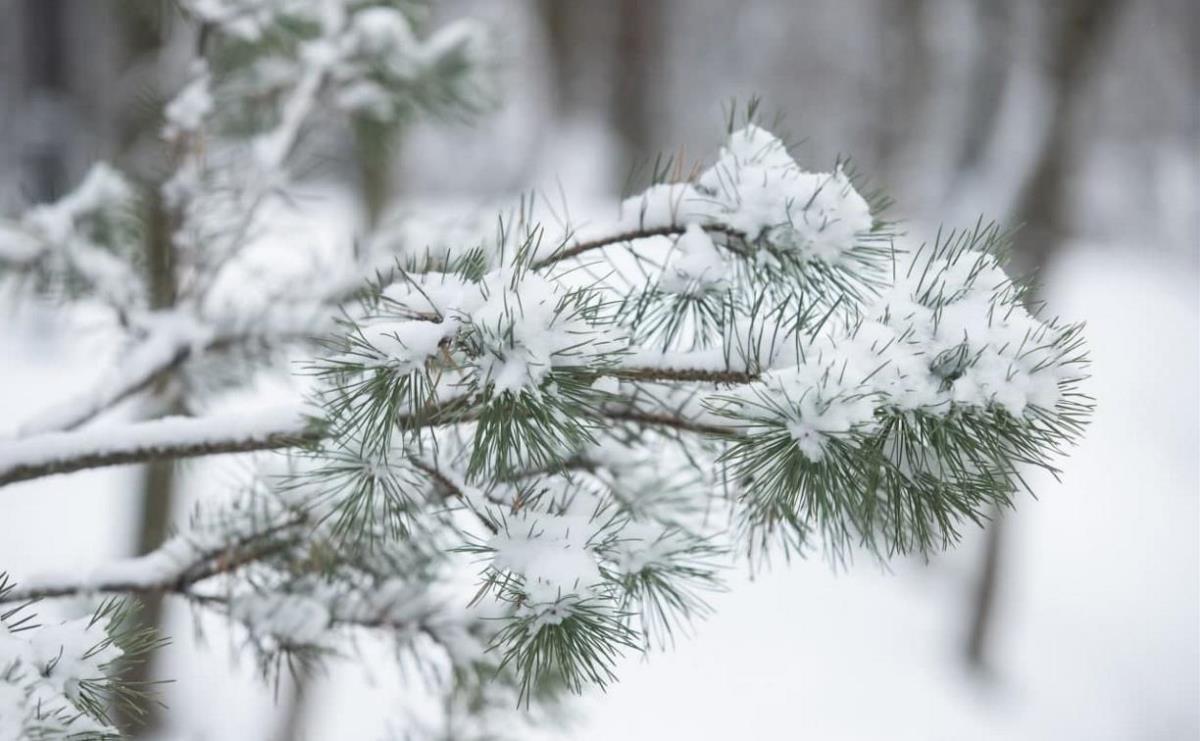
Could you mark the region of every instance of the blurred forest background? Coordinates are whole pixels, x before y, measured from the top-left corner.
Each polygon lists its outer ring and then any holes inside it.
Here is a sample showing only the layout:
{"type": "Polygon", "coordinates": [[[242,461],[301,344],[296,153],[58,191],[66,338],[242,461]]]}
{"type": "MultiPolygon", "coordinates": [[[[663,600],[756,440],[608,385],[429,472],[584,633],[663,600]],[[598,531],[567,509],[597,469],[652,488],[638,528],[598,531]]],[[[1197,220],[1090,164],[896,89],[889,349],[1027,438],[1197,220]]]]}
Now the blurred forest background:
{"type": "MultiPolygon", "coordinates": [[[[750,719],[746,737],[779,737],[781,718],[791,717],[814,738],[1185,738],[1200,735],[1200,675],[1197,523],[1197,279],[1200,261],[1200,4],[1190,0],[742,0],[449,0],[432,6],[434,17],[477,16],[491,25],[499,47],[495,106],[466,121],[420,121],[384,142],[364,131],[332,131],[310,142],[313,191],[328,194],[330,220],[346,239],[384,220],[493,216],[496,207],[533,188],[583,214],[613,208],[625,185],[661,151],[688,161],[713,150],[724,130],[722,106],[758,95],[795,141],[800,164],[822,170],[843,154],[893,196],[912,233],[972,224],[982,215],[1020,228],[1016,265],[1041,272],[1052,312],[1090,321],[1101,414],[1061,488],[1047,478],[1039,502],[1025,501],[1018,515],[969,538],[962,552],[930,564],[903,564],[888,576],[867,562],[838,577],[818,558],[791,575],[786,568],[721,598],[718,616],[669,656],[630,666],[631,677],[605,697],[590,698],[574,732],[580,738],[720,737],[750,719]],[[879,696],[878,719],[848,719],[870,705],[879,696]]],[[[162,165],[159,107],[183,81],[194,32],[159,0],[0,0],[0,214],[64,194],[96,158],[111,161],[152,181],[162,165]]],[[[386,682],[332,675],[297,693],[288,687],[270,718],[238,695],[271,693],[245,678],[220,687],[228,653],[180,645],[150,672],[180,680],[167,698],[174,711],[150,731],[164,738],[335,738],[372,703],[389,702],[386,682]],[[213,718],[208,702],[216,701],[228,718],[213,718]]],[[[56,564],[150,550],[203,487],[167,466],[54,480],[25,488],[65,507],[84,487],[119,489],[95,515],[115,521],[109,536],[65,539],[56,564]]],[[[46,358],[86,360],[54,344],[51,319],[13,315],[0,347],[26,347],[0,365],[0,421],[7,428],[34,405],[27,395],[54,396],[46,358]]],[[[0,503],[0,553],[15,572],[39,566],[29,545],[41,527],[33,505],[0,503]]]]}

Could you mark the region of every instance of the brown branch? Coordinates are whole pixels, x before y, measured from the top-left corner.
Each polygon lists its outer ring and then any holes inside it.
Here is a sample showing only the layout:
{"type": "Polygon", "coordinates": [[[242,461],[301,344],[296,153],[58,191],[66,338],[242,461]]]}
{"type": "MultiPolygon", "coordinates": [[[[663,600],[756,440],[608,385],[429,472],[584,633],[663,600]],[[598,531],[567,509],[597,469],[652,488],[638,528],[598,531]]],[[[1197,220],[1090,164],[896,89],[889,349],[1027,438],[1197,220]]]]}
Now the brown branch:
{"type": "Polygon", "coordinates": [[[626,380],[651,382],[666,381],[691,382],[704,382],[722,384],[747,384],[757,381],[762,377],[759,373],[742,370],[716,370],[685,368],[628,367],[605,372],[606,375],[626,380]]]}
{"type": "Polygon", "coordinates": [[[93,454],[42,464],[14,466],[0,473],[0,486],[52,475],[70,473],[82,470],[167,459],[175,460],[219,454],[249,452],[307,445],[320,440],[322,436],[318,433],[278,433],[259,438],[236,439],[192,444],[151,446],[93,454]]]}
{"type": "MultiPolygon", "coordinates": [[[[136,423],[111,429],[56,433],[34,436],[0,444],[0,486],[43,477],[117,465],[163,460],[174,460],[220,454],[250,452],[312,445],[326,438],[330,432],[311,421],[306,422],[297,413],[295,417],[256,428],[236,429],[223,437],[212,432],[218,421],[212,417],[192,419],[166,419],[136,423]]],[[[750,383],[758,376],[747,371],[714,371],[698,369],[680,369],[633,368],[614,372],[620,377],[636,380],[703,381],[718,383],[750,383]]],[[[678,416],[622,408],[601,413],[610,419],[726,437],[735,434],[727,427],[695,422],[678,416]]],[[[461,423],[475,418],[474,409],[463,408],[463,398],[458,398],[398,421],[407,429],[461,423]]],[[[241,415],[229,415],[231,424],[242,423],[241,415]]]]}
{"type": "MultiPolygon", "coordinates": [[[[628,231],[574,244],[567,242],[551,255],[533,262],[530,266],[535,271],[587,252],[617,244],[625,243],[657,236],[678,236],[683,234],[686,229],[685,225],[674,224],[669,226],[628,231]]],[[[702,228],[709,233],[722,234],[728,238],[746,242],[746,234],[723,225],[707,225],[702,228]]],[[[736,254],[744,256],[745,252],[726,243],[725,247],[736,254]]]]}
{"type": "MultiPolygon", "coordinates": [[[[181,339],[173,350],[156,363],[149,364],[139,373],[131,375],[122,382],[102,392],[91,389],[75,396],[66,402],[45,410],[20,428],[25,435],[74,430],[121,402],[150,387],[176,370],[198,350],[194,344],[181,339]]],[[[199,350],[205,351],[221,351],[229,348],[268,340],[294,341],[308,339],[308,335],[285,333],[276,336],[251,332],[215,336],[199,350]]],[[[125,356],[138,353],[136,347],[125,356]]],[[[148,337],[143,346],[152,338],[148,337]]]]}
{"type": "Polygon", "coordinates": [[[698,422],[670,413],[651,412],[627,407],[607,410],[603,413],[606,418],[616,421],[631,422],[653,427],[663,427],[683,432],[692,432],[725,438],[729,438],[738,436],[737,431],[729,427],[698,422]]]}
{"type": "Polygon", "coordinates": [[[156,441],[144,433],[152,431],[165,420],[132,424],[111,430],[76,433],[55,433],[18,440],[7,444],[9,449],[0,446],[0,459],[7,453],[17,461],[0,467],[0,486],[47,476],[110,466],[159,460],[180,459],[219,454],[257,451],[307,445],[321,440],[324,433],[314,427],[304,428],[297,420],[278,430],[255,431],[232,435],[224,439],[210,439],[203,434],[212,420],[202,418],[194,420],[169,420],[177,439],[156,441]],[[58,455],[46,454],[38,449],[44,445],[64,447],[74,440],[80,441],[80,451],[68,451],[58,455]],[[99,447],[89,450],[87,445],[106,432],[108,439],[99,447]],[[31,449],[28,459],[21,462],[19,453],[22,446],[31,449]],[[129,438],[122,444],[120,439],[123,434],[129,438]]]}
{"type": "MultiPolygon", "coordinates": [[[[301,533],[288,534],[288,530],[299,530],[308,522],[304,513],[294,513],[287,520],[216,548],[197,553],[190,564],[157,580],[147,580],[124,578],[103,579],[92,582],[85,579],[46,586],[16,587],[0,595],[0,603],[28,602],[42,599],[102,594],[125,595],[189,594],[192,587],[213,577],[234,573],[244,567],[292,547],[301,539],[301,533]]],[[[162,552],[161,548],[147,555],[130,559],[131,562],[142,561],[159,556],[162,552]]]]}
{"type": "Polygon", "coordinates": [[[413,466],[427,475],[435,485],[443,491],[446,496],[456,498],[468,505],[469,509],[474,513],[484,527],[494,534],[498,533],[498,527],[481,513],[477,512],[470,506],[465,494],[460,487],[435,466],[429,464],[413,455],[409,459],[413,466]]]}

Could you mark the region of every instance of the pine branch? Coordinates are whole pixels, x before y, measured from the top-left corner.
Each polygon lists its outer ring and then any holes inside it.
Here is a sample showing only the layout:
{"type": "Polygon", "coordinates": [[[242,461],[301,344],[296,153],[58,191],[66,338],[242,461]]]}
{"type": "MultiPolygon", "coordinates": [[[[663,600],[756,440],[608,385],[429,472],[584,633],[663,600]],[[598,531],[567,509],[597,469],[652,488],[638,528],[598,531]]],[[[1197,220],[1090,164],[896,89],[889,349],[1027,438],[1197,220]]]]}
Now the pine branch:
{"type": "Polygon", "coordinates": [[[607,375],[623,380],[649,382],[686,382],[737,385],[748,384],[760,380],[761,374],[745,370],[726,370],[680,367],[643,367],[619,367],[609,371],[607,375]]]}
{"type": "MultiPolygon", "coordinates": [[[[674,224],[667,226],[632,230],[599,237],[582,242],[573,243],[569,240],[551,255],[534,261],[530,266],[533,270],[540,270],[587,252],[618,244],[629,243],[657,236],[681,236],[686,230],[686,225],[674,224]]],[[[718,224],[710,224],[703,227],[708,233],[725,235],[728,239],[746,240],[745,234],[730,227],[718,224]]],[[[736,254],[744,254],[742,250],[734,247],[727,242],[725,248],[736,254]]]]}
{"type": "Polygon", "coordinates": [[[303,414],[303,408],[297,404],[255,413],[230,413],[198,418],[168,418],[113,427],[39,435],[10,442],[0,448],[0,486],[46,476],[94,468],[155,460],[178,459],[225,453],[257,451],[310,444],[320,439],[320,433],[303,414]]]}
{"type": "Polygon", "coordinates": [[[184,536],[176,536],[148,554],[107,564],[88,575],[25,581],[0,596],[0,604],[26,602],[40,599],[102,594],[131,596],[167,593],[186,595],[197,585],[211,578],[232,573],[244,567],[279,553],[295,545],[302,539],[308,519],[303,513],[293,512],[281,521],[263,529],[214,547],[200,549],[184,536]]]}
{"type": "MultiPolygon", "coordinates": [[[[321,441],[327,433],[304,416],[302,406],[291,405],[255,413],[229,413],[199,418],[172,418],[78,431],[46,433],[15,440],[0,446],[0,486],[42,477],[116,465],[308,446],[321,441]]],[[[601,413],[609,419],[726,437],[733,434],[730,427],[692,421],[682,416],[642,412],[617,405],[601,413]]],[[[702,381],[723,384],[752,382],[757,377],[746,372],[697,369],[662,369],[644,368],[613,372],[616,376],[641,381],[672,380],[702,381]]],[[[445,426],[476,420],[477,410],[468,408],[454,415],[439,415],[427,409],[406,418],[421,426],[445,426]]]]}
{"type": "MultiPolygon", "coordinates": [[[[496,241],[447,246],[444,259],[401,254],[394,271],[348,292],[340,277],[254,317],[214,318],[196,309],[250,240],[257,209],[288,180],[291,155],[322,91],[345,93],[344,64],[370,78],[375,44],[321,46],[322,54],[301,53],[295,82],[283,86],[257,125],[248,120],[253,157],[214,165],[199,175],[183,167],[165,191],[178,195],[191,229],[181,227],[176,247],[195,261],[177,313],[147,315],[133,295],[123,313],[139,341],[123,366],[91,390],[26,428],[57,430],[0,445],[0,485],[95,466],[305,446],[283,475],[268,460],[247,497],[146,557],[122,561],[88,574],[28,585],[9,599],[30,600],[90,593],[178,596],[229,616],[244,627],[266,673],[285,661],[303,666],[336,650],[338,626],[392,631],[413,652],[428,637],[448,651],[455,681],[482,673],[479,647],[491,650],[520,702],[546,682],[578,691],[615,680],[616,656],[659,640],[681,621],[704,613],[700,591],[720,584],[712,556],[779,546],[803,551],[818,543],[838,556],[857,546],[883,555],[948,547],[987,507],[1010,504],[1020,482],[1019,466],[1033,464],[1054,472],[1053,457],[1078,437],[1091,405],[1078,388],[1086,362],[1077,326],[1043,322],[1027,312],[996,248],[1003,234],[983,224],[911,251],[894,247],[879,199],[862,194],[851,170],[840,161],[831,173],[800,169],[780,139],[750,122],[731,132],[716,162],[704,171],[653,186],[623,203],[617,222],[557,242],[542,241],[524,207],[515,232],[502,222],[496,241]],[[289,325],[304,334],[320,323],[317,312],[362,298],[360,311],[345,312],[327,353],[312,365],[321,409],[307,418],[302,406],[66,432],[139,391],[196,355],[254,339],[271,342],[289,325]],[[436,598],[463,566],[447,552],[474,554],[484,564],[475,601],[493,597],[501,609],[471,615],[436,598]],[[632,261],[610,260],[608,276],[594,275],[590,263],[555,272],[553,265],[624,244],[632,261]],[[714,499],[730,504],[728,529],[708,518],[714,499]],[[587,286],[563,277],[578,268],[595,282],[587,286]]],[[[200,69],[191,102],[184,94],[171,123],[195,136],[232,70],[200,69]]],[[[370,5],[372,34],[411,36],[407,18],[370,5]]],[[[363,30],[324,16],[302,34],[363,30]]],[[[348,100],[381,102],[380,80],[348,100]]]]}
{"type": "Polygon", "coordinates": [[[648,427],[669,429],[681,432],[690,432],[722,438],[731,438],[739,435],[734,427],[695,421],[681,415],[664,412],[653,412],[642,410],[630,406],[607,408],[603,413],[605,418],[620,422],[630,422],[648,427]]]}

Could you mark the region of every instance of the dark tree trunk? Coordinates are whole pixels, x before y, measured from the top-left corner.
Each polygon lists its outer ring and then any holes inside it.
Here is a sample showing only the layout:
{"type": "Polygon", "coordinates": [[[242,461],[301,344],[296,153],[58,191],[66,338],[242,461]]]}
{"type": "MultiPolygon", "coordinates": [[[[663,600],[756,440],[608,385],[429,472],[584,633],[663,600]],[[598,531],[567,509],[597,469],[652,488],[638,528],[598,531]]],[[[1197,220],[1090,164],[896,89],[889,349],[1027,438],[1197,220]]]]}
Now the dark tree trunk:
{"type": "Polygon", "coordinates": [[[663,71],[663,47],[665,39],[664,3],[641,0],[619,0],[617,9],[618,21],[614,59],[613,121],[615,129],[625,149],[626,170],[636,162],[653,156],[656,142],[657,95],[664,90],[663,71]]]}
{"type": "MultiPolygon", "coordinates": [[[[1070,198],[1067,189],[1067,178],[1074,153],[1071,127],[1077,118],[1077,109],[1085,93],[1086,83],[1100,49],[1117,17],[1122,0],[1071,0],[1047,7],[1049,32],[1044,42],[1046,49],[1046,78],[1050,87],[1052,109],[1043,146],[1018,200],[1014,215],[1021,228],[1016,238],[1013,267],[1019,275],[1045,269],[1053,260],[1068,236],[1070,198]]],[[[973,594],[965,652],[969,664],[980,669],[987,666],[1003,557],[1004,537],[1003,512],[996,508],[985,543],[985,548],[973,594]]]]}

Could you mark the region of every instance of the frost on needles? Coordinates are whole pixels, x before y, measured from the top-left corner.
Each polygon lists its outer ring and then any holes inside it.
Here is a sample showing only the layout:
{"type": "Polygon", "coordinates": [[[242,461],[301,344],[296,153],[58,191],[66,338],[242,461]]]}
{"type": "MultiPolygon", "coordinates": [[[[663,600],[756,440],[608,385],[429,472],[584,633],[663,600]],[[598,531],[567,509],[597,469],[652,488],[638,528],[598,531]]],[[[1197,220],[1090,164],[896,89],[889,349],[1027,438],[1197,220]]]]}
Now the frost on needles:
{"type": "Polygon", "coordinates": [[[108,734],[105,705],[140,700],[141,689],[121,685],[118,655],[151,646],[149,635],[127,641],[111,601],[92,622],[32,623],[16,605],[84,594],[118,599],[161,592],[227,617],[267,677],[354,655],[366,641],[387,646],[397,667],[419,670],[438,699],[439,717],[405,717],[413,737],[444,735],[448,724],[468,736],[521,738],[524,725],[544,721],[567,693],[614,681],[619,655],[667,646],[706,606],[728,565],[781,552],[826,555],[925,553],[953,545],[963,527],[1014,501],[1031,467],[1047,468],[1080,435],[1091,405],[1080,389],[1087,363],[1078,326],[1040,318],[1024,286],[1004,273],[1007,235],[994,225],[942,232],[930,243],[915,243],[883,216],[886,200],[866,189],[848,161],[816,173],[799,167],[783,141],[747,116],[702,168],[660,167],[650,187],[624,200],[612,221],[542,227],[528,201],[487,230],[455,226],[443,235],[386,225],[364,236],[344,264],[267,295],[225,290],[254,231],[271,226],[259,209],[289,188],[303,138],[329,110],[386,123],[423,112],[462,111],[475,102],[484,36],[470,23],[425,34],[413,18],[384,4],[191,0],[184,5],[214,36],[167,112],[163,135],[180,153],[160,193],[173,218],[172,248],[181,271],[178,301],[152,309],[136,263],[146,193],[106,164],[96,166],[73,193],[0,226],[0,269],[46,296],[95,298],[120,318],[122,360],[92,388],[28,422],[17,440],[0,443],[0,484],[118,463],[267,449],[228,504],[207,503],[157,551],[75,573],[24,576],[0,595],[0,739],[108,734]],[[174,373],[202,403],[207,373],[226,380],[284,352],[305,352],[307,397],[267,412],[197,415],[77,429],[174,373]]]}

